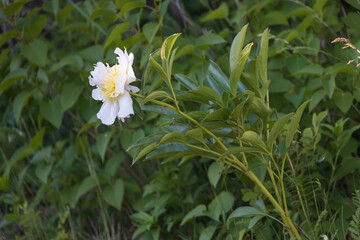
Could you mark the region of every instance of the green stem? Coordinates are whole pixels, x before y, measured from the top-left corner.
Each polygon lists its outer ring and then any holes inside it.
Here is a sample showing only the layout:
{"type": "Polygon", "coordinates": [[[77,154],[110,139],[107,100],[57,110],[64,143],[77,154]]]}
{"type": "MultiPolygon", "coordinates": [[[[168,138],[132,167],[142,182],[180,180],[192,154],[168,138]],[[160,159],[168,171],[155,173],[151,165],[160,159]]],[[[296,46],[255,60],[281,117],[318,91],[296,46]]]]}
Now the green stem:
{"type": "MultiPolygon", "coordinates": [[[[301,206],[305,217],[313,234],[313,229],[309,218],[307,214],[303,200],[301,195],[300,190],[297,184],[295,183],[296,190],[298,195],[301,206]]],[[[294,180],[296,177],[296,173],[291,160],[288,153],[286,153],[285,157],[286,159],[286,156],[289,162],[289,166],[290,165],[294,180]]],[[[285,162],[285,160],[284,158],[284,162],[285,162]]],[[[284,197],[285,199],[285,194],[284,197]]],[[[282,164],[284,165],[284,163],[282,164]]],[[[314,235],[313,236],[314,238],[314,235]]]]}
{"type": "Polygon", "coordinates": [[[80,137],[80,144],[86,160],[89,170],[91,176],[95,178],[97,186],[97,190],[96,193],[100,207],[101,214],[107,237],[109,240],[110,238],[110,234],[109,229],[106,218],[105,209],[101,198],[102,192],[100,184],[95,170],[94,165],[92,158],[93,157],[89,157],[85,150],[85,147],[83,142],[80,137]]]}
{"type": "MultiPolygon", "coordinates": [[[[270,111],[269,100],[269,90],[267,90],[266,95],[266,104],[268,111],[270,111]]],[[[267,130],[266,129],[267,136],[267,140],[269,137],[270,132],[269,128],[269,124],[268,122],[266,126],[267,130]]]]}
{"type": "MultiPolygon", "coordinates": [[[[249,177],[260,189],[278,211],[284,222],[290,229],[289,233],[292,237],[294,234],[297,239],[301,240],[299,233],[289,217],[285,212],[281,206],[266,188],[252,171],[247,172],[247,167],[238,159],[232,154],[230,154],[232,164],[228,163],[228,164],[239,170],[249,177]],[[232,163],[237,163],[235,165],[232,163]]],[[[214,139],[221,147],[225,151],[229,150],[227,148],[217,136],[209,130],[203,126],[197,121],[181,111],[179,108],[174,107],[169,104],[160,101],[154,100],[149,100],[152,102],[159,105],[170,108],[200,128],[206,133],[214,139]]],[[[145,98],[145,96],[138,94],[130,92],[131,95],[142,98],[145,98]]],[[[210,149],[206,151],[211,151],[210,149]]],[[[217,154],[219,153],[213,152],[217,154]]]]}
{"type": "Polygon", "coordinates": [[[331,175],[329,179],[328,189],[326,195],[326,200],[328,199],[331,189],[333,179],[336,168],[337,162],[338,162],[339,152],[341,151],[337,151],[336,154],[335,161],[334,159],[334,164],[332,166],[332,170],[331,175]]]}
{"type": "Polygon", "coordinates": [[[270,201],[273,205],[278,211],[284,222],[291,230],[290,232],[289,230],[290,235],[294,234],[296,238],[300,240],[302,239],[300,235],[289,216],[287,215],[286,214],[283,209],[270,193],[259,180],[256,176],[252,171],[250,171],[245,173],[260,189],[263,193],[270,201]]]}
{"type": "Polygon", "coordinates": [[[272,169],[271,168],[271,164],[270,166],[271,161],[268,165],[265,159],[263,154],[261,154],[262,158],[267,169],[271,180],[275,191],[276,196],[280,205],[282,205],[282,202],[278,188],[274,177],[274,173],[272,169]]]}
{"type": "MultiPolygon", "coordinates": [[[[174,92],[173,88],[171,84],[169,84],[170,88],[173,98],[173,100],[175,104],[177,111],[180,112],[180,109],[177,102],[175,93],[174,92]]],[[[169,81],[170,83],[170,78],[169,81]]]]}

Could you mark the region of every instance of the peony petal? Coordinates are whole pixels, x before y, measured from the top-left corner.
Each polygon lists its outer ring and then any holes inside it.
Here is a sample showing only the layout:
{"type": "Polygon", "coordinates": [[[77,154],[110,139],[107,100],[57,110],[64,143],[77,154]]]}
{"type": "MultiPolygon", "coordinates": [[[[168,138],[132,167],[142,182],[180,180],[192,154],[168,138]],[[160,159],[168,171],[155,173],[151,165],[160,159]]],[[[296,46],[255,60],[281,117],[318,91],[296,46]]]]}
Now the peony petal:
{"type": "Polygon", "coordinates": [[[121,93],[121,94],[124,93],[125,89],[126,79],[126,74],[124,72],[120,71],[115,81],[115,91],[117,95],[121,93]]]}
{"type": "Polygon", "coordinates": [[[120,48],[116,48],[114,52],[115,54],[119,55],[119,56],[124,54],[122,50],[120,48]]]}
{"type": "Polygon", "coordinates": [[[124,53],[121,49],[117,48],[115,51],[115,53],[120,57],[117,57],[118,62],[121,67],[125,72],[128,67],[128,58],[127,54],[124,53]]]}
{"type": "Polygon", "coordinates": [[[130,53],[128,58],[129,60],[129,65],[132,66],[134,58],[134,57],[133,53],[130,53]]]}
{"type": "Polygon", "coordinates": [[[134,114],[133,107],[133,103],[130,95],[126,90],[123,95],[118,99],[119,107],[119,111],[117,115],[118,119],[123,118],[129,117],[130,114],[134,114]]]}
{"type": "Polygon", "coordinates": [[[127,77],[127,81],[126,83],[127,85],[135,81],[136,79],[132,66],[134,58],[133,52],[132,54],[131,52],[128,58],[128,62],[127,75],[128,75],[127,77]]]}
{"type": "Polygon", "coordinates": [[[117,101],[113,101],[115,102],[104,102],[100,110],[97,114],[97,116],[101,121],[102,123],[106,125],[110,125],[114,123],[116,116],[118,112],[119,108],[117,101]]]}
{"type": "Polygon", "coordinates": [[[125,88],[126,90],[131,91],[135,93],[139,92],[140,90],[138,87],[129,85],[126,85],[125,88]]]}
{"type": "Polygon", "coordinates": [[[97,89],[93,89],[92,94],[92,98],[95,100],[103,100],[100,88],[95,88],[97,89]]]}
{"type": "Polygon", "coordinates": [[[108,73],[109,68],[108,64],[104,65],[102,62],[98,62],[95,66],[94,70],[92,71],[91,72],[89,78],[89,83],[91,86],[95,86],[96,85],[101,87],[102,86],[102,82],[106,79],[107,71],[108,73]]]}
{"type": "Polygon", "coordinates": [[[127,72],[127,76],[126,85],[127,85],[135,81],[136,79],[134,72],[131,65],[129,65],[127,72]]]}

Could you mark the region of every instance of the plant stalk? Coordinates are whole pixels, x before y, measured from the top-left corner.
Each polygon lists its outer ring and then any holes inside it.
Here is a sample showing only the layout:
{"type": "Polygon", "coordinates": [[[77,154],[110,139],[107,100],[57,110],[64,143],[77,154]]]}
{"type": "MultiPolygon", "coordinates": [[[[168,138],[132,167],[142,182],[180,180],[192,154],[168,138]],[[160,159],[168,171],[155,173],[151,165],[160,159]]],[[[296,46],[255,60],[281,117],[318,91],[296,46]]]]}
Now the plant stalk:
{"type": "MultiPolygon", "coordinates": [[[[237,166],[232,164],[231,165],[239,170],[249,177],[251,181],[255,183],[259,187],[262,192],[270,201],[277,210],[282,218],[285,224],[290,228],[289,232],[292,237],[294,234],[297,239],[302,240],[300,235],[289,216],[285,212],[282,207],[275,199],[271,194],[252,171],[247,171],[247,167],[238,159],[232,153],[230,156],[233,162],[237,164],[237,166]]],[[[206,133],[212,137],[221,147],[225,151],[229,150],[223,143],[217,136],[194,119],[181,111],[178,107],[176,108],[169,104],[160,101],[154,100],[149,100],[152,102],[159,105],[170,108],[200,128],[206,133]]],[[[145,96],[138,94],[130,92],[131,95],[142,98],[145,98],[145,96]]]]}

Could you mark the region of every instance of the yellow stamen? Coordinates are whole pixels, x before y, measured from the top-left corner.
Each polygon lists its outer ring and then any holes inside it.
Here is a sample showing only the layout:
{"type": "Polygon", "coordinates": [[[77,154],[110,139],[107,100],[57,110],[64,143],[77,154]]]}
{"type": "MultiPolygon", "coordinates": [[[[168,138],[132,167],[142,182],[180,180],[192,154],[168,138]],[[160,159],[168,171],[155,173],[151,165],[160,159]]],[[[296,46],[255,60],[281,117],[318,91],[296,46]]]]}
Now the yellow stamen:
{"type": "Polygon", "coordinates": [[[115,90],[115,85],[116,79],[119,74],[121,70],[121,69],[120,65],[115,65],[109,69],[106,79],[103,83],[103,86],[100,88],[102,93],[102,98],[107,101],[110,102],[117,100],[117,99],[124,94],[120,93],[117,93],[115,90]]]}

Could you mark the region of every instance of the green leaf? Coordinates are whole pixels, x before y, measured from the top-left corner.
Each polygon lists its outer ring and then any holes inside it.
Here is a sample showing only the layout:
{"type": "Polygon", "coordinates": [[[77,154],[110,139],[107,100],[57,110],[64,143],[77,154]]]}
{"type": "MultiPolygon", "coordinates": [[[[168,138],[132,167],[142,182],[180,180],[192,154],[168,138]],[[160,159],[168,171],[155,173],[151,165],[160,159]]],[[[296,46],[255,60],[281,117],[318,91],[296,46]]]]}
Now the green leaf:
{"type": "Polygon", "coordinates": [[[243,136],[239,139],[258,148],[263,151],[267,153],[269,153],[269,152],[266,145],[265,144],[262,139],[256,132],[252,131],[247,131],[242,135],[243,136]]]}
{"type": "Polygon", "coordinates": [[[262,149],[260,149],[256,147],[230,147],[223,155],[224,157],[228,156],[232,154],[245,153],[263,153],[267,154],[268,152],[262,149]]]}
{"type": "Polygon", "coordinates": [[[311,12],[312,14],[312,9],[307,7],[300,7],[295,9],[291,11],[289,11],[286,15],[285,13],[285,17],[289,18],[290,17],[306,16],[310,14],[311,12]]]}
{"type": "Polygon", "coordinates": [[[58,62],[52,65],[47,69],[47,73],[49,74],[60,70],[62,68],[66,66],[68,66],[73,70],[81,70],[81,67],[82,69],[84,63],[82,59],[79,54],[73,54],[75,55],[70,55],[63,58],[58,62]]]}
{"type": "Polygon", "coordinates": [[[266,216],[266,213],[259,210],[259,209],[252,207],[244,206],[246,207],[240,207],[233,211],[230,215],[227,220],[228,225],[229,223],[232,219],[233,219],[241,217],[246,217],[263,216],[261,217],[266,216]]]}
{"type": "MultiPolygon", "coordinates": [[[[4,9],[4,13],[7,18],[9,18],[13,16],[13,15],[18,13],[24,5],[30,1],[31,0],[23,0],[21,1],[17,1],[10,4],[4,9]]],[[[5,4],[4,1],[3,4],[5,4]]]]}
{"type": "Polygon", "coordinates": [[[21,51],[24,56],[31,62],[39,66],[44,67],[46,63],[48,49],[46,43],[43,41],[39,39],[38,39],[28,44],[23,44],[21,47],[21,51]]]}
{"type": "Polygon", "coordinates": [[[157,60],[160,60],[160,52],[158,48],[156,51],[152,52],[146,60],[144,64],[144,69],[143,74],[141,80],[141,85],[142,93],[144,94],[145,85],[148,79],[151,75],[153,71],[153,68],[151,64],[149,64],[150,62],[150,57],[153,57],[153,61],[154,59],[156,63],[157,60]]]}
{"type": "Polygon", "coordinates": [[[206,103],[209,101],[216,103],[221,106],[223,105],[223,103],[218,94],[212,89],[208,87],[204,86],[200,86],[195,89],[189,92],[192,94],[202,101],[203,101],[206,103]]]}
{"type": "Polygon", "coordinates": [[[212,45],[219,44],[227,42],[221,37],[216,34],[209,32],[207,32],[204,34],[196,40],[195,45],[199,46],[197,47],[205,48],[209,46],[210,45],[212,45]]]}
{"type": "Polygon", "coordinates": [[[194,129],[192,129],[186,132],[185,136],[188,138],[201,142],[205,141],[204,140],[202,129],[198,128],[194,129]]]}
{"type": "Polygon", "coordinates": [[[316,64],[311,64],[313,65],[308,65],[301,69],[295,73],[293,74],[296,75],[312,75],[321,76],[324,70],[323,69],[320,65],[316,64]]]}
{"type": "Polygon", "coordinates": [[[220,6],[220,7],[216,9],[209,12],[208,13],[208,14],[199,21],[204,22],[210,21],[216,19],[226,18],[228,13],[228,9],[226,7],[222,6],[220,6]]]}
{"type": "Polygon", "coordinates": [[[59,30],[60,33],[71,32],[84,31],[88,31],[89,27],[89,25],[85,22],[73,22],[66,25],[59,30]]]}
{"type": "Polygon", "coordinates": [[[2,175],[0,179],[0,190],[3,191],[11,191],[11,187],[10,186],[7,178],[6,175],[2,175]]]}
{"type": "Polygon", "coordinates": [[[287,93],[285,94],[285,98],[290,102],[297,108],[301,103],[303,100],[305,91],[305,87],[302,87],[298,93],[294,92],[287,93]]]}
{"type": "Polygon", "coordinates": [[[183,46],[177,53],[175,57],[175,60],[185,55],[193,54],[195,50],[195,48],[193,44],[188,44],[184,46],[183,46]]]}
{"type": "Polygon", "coordinates": [[[269,92],[272,93],[285,93],[289,91],[293,88],[293,83],[288,80],[285,79],[282,73],[278,71],[273,71],[275,72],[269,72],[269,78],[271,81],[271,83],[269,87],[269,92]]]}
{"type": "Polygon", "coordinates": [[[203,216],[206,216],[206,206],[202,204],[200,205],[199,205],[192,210],[186,214],[181,223],[180,226],[184,225],[187,222],[195,218],[203,216]]]}
{"type": "Polygon", "coordinates": [[[162,145],[161,145],[153,151],[147,155],[146,160],[157,159],[162,158],[171,157],[178,153],[183,152],[186,150],[190,149],[191,148],[182,144],[174,143],[167,143],[162,145]]]}
{"type": "Polygon", "coordinates": [[[160,144],[162,144],[170,142],[179,142],[179,141],[183,142],[185,141],[185,137],[179,132],[178,131],[175,131],[168,133],[163,136],[160,141],[160,144]]]}
{"type": "Polygon", "coordinates": [[[246,25],[242,27],[241,31],[237,34],[233,41],[231,45],[230,52],[229,62],[230,66],[230,72],[233,72],[235,68],[236,70],[236,65],[240,62],[241,58],[241,52],[243,51],[242,49],[244,42],[246,34],[246,29],[247,31],[248,24],[246,24],[246,25]]]}
{"type": "Polygon", "coordinates": [[[208,175],[209,180],[211,184],[215,189],[216,187],[216,186],[221,176],[221,174],[224,168],[224,164],[225,163],[216,161],[217,162],[213,162],[210,166],[207,173],[208,175]]]}
{"type": "Polygon", "coordinates": [[[207,121],[220,121],[227,120],[229,117],[231,113],[231,111],[229,109],[225,108],[221,108],[219,109],[214,111],[214,112],[207,114],[204,120],[207,121]]]}
{"type": "MultiPolygon", "coordinates": [[[[249,43],[249,44],[245,46],[243,50],[240,53],[238,57],[237,56],[238,61],[234,63],[234,67],[231,71],[230,78],[230,83],[231,93],[235,96],[237,92],[237,89],[238,81],[243,72],[243,70],[247,60],[252,47],[253,43],[249,43]]],[[[259,84],[257,78],[252,78],[256,80],[250,81],[248,81],[249,85],[258,92],[259,92],[259,84]]]]}
{"type": "Polygon", "coordinates": [[[227,77],[216,63],[210,60],[210,65],[209,63],[208,71],[210,75],[215,81],[219,87],[223,89],[225,92],[230,93],[231,93],[229,82],[229,80],[227,77]]]}
{"type": "Polygon", "coordinates": [[[47,164],[41,163],[36,168],[35,173],[36,175],[42,183],[46,183],[48,178],[48,176],[51,170],[52,165],[51,164],[47,164]]]}
{"type": "Polygon", "coordinates": [[[51,161],[52,147],[50,146],[48,146],[38,150],[34,155],[31,160],[30,163],[35,164],[37,164],[41,162],[49,162],[51,161]]]}
{"type": "Polygon", "coordinates": [[[329,76],[325,76],[321,78],[321,81],[326,93],[329,97],[331,99],[332,97],[336,86],[335,81],[336,74],[333,74],[329,76]]]}
{"type": "Polygon", "coordinates": [[[262,20],[266,23],[267,26],[277,25],[281,25],[288,26],[288,22],[286,17],[282,11],[272,11],[270,12],[264,16],[262,20]]]}
{"type": "Polygon", "coordinates": [[[48,21],[47,17],[44,15],[39,15],[35,17],[35,22],[34,19],[33,19],[25,24],[25,27],[22,34],[23,36],[24,42],[30,42],[34,40],[39,39],[39,35],[43,30],[48,21]]]}
{"type": "Polygon", "coordinates": [[[57,128],[59,128],[61,124],[62,120],[62,113],[61,102],[60,97],[55,97],[55,98],[48,102],[43,102],[45,101],[40,102],[40,112],[42,116],[57,128]]]}
{"type": "Polygon", "coordinates": [[[99,9],[95,9],[91,14],[88,19],[88,23],[89,23],[94,20],[100,17],[105,16],[107,17],[113,15],[115,16],[115,11],[113,9],[107,8],[97,8],[99,9]]]}
{"type": "Polygon", "coordinates": [[[30,152],[28,147],[24,146],[23,147],[17,148],[13,154],[12,154],[10,159],[7,163],[5,172],[8,177],[8,175],[12,166],[19,162],[21,160],[30,155],[30,152]]]}
{"type": "Polygon", "coordinates": [[[202,230],[202,231],[200,235],[199,240],[211,240],[214,233],[216,229],[216,226],[209,226],[202,230]]]}
{"type": "Polygon", "coordinates": [[[196,83],[190,78],[185,75],[181,74],[176,74],[174,75],[175,79],[176,79],[184,85],[182,86],[184,86],[188,89],[192,90],[196,88],[196,83]]]}
{"type": "Polygon", "coordinates": [[[335,102],[335,104],[344,114],[347,113],[351,106],[353,101],[353,97],[351,93],[347,92],[335,92],[333,98],[335,102]]]}
{"type": "Polygon", "coordinates": [[[327,68],[326,67],[325,74],[326,75],[330,75],[341,72],[349,72],[353,71],[354,68],[353,67],[348,65],[344,63],[339,63],[335,64],[327,68]]]}
{"type": "Polygon", "coordinates": [[[135,163],[140,159],[156,148],[157,148],[158,144],[157,143],[153,143],[147,146],[139,152],[137,156],[134,159],[132,163],[133,164],[135,163]]]}
{"type": "Polygon", "coordinates": [[[254,113],[258,116],[261,117],[265,123],[269,114],[269,111],[265,104],[263,100],[257,97],[254,97],[250,103],[250,111],[254,113]]]}
{"type": "Polygon", "coordinates": [[[121,10],[116,17],[117,19],[120,18],[126,13],[137,8],[138,8],[142,7],[146,5],[146,2],[142,0],[135,0],[127,2],[121,6],[121,10]]]}
{"type": "Polygon", "coordinates": [[[110,186],[106,186],[103,191],[103,197],[106,202],[120,211],[121,209],[123,199],[124,195],[124,185],[122,180],[120,179],[118,179],[114,184],[110,186]]]}
{"type": "Polygon", "coordinates": [[[317,0],[316,3],[315,3],[313,8],[316,12],[321,13],[325,4],[327,1],[328,0],[317,0]]]}
{"type": "Polygon", "coordinates": [[[162,46],[161,51],[161,58],[165,57],[166,60],[168,60],[170,56],[171,51],[177,39],[181,34],[182,33],[176,33],[166,38],[162,46]]]}
{"type": "Polygon", "coordinates": [[[93,46],[86,48],[79,52],[80,55],[84,60],[88,62],[95,63],[99,61],[99,60],[103,58],[104,54],[104,49],[102,45],[93,45],[93,46]]]}
{"type": "Polygon", "coordinates": [[[123,149],[132,157],[134,157],[135,154],[134,149],[129,149],[131,145],[133,145],[145,137],[145,134],[143,130],[141,129],[139,129],[135,131],[133,131],[129,129],[124,128],[124,129],[120,131],[119,136],[120,134],[120,142],[123,149]]]}
{"type": "Polygon", "coordinates": [[[49,82],[47,74],[42,68],[39,68],[38,72],[37,73],[37,79],[39,79],[45,83],[48,83],[49,82]]]}
{"type": "Polygon", "coordinates": [[[16,80],[23,79],[27,77],[27,71],[24,69],[19,68],[12,71],[8,74],[5,77],[1,82],[0,85],[0,94],[1,94],[15,83],[16,80]]]}
{"type": "Polygon", "coordinates": [[[36,133],[36,134],[31,140],[29,143],[29,147],[33,149],[36,149],[42,147],[43,144],[42,144],[45,131],[45,127],[43,127],[40,131],[36,133]]]}
{"type": "Polygon", "coordinates": [[[19,33],[17,29],[14,29],[10,30],[0,35],[0,47],[6,43],[11,39],[15,38],[19,36],[19,33]]]}
{"type": "Polygon", "coordinates": [[[84,124],[78,132],[77,134],[78,136],[82,133],[89,129],[89,128],[93,127],[97,125],[97,122],[95,121],[93,122],[91,122],[84,124]]]}
{"type": "Polygon", "coordinates": [[[166,98],[171,100],[172,99],[167,92],[163,91],[156,91],[151,93],[139,103],[142,105],[143,105],[148,102],[155,99],[160,98],[166,98]]]}
{"type": "Polygon", "coordinates": [[[231,209],[234,203],[235,199],[235,198],[230,192],[224,191],[217,196],[217,198],[221,206],[223,212],[226,213],[231,209]]]}
{"type": "Polygon", "coordinates": [[[293,115],[293,113],[291,113],[284,116],[275,122],[270,132],[269,137],[267,140],[267,145],[271,152],[273,144],[281,132],[281,131],[285,126],[289,120],[293,115]]]}
{"type": "Polygon", "coordinates": [[[289,126],[288,132],[286,136],[286,147],[289,147],[291,143],[299,125],[300,120],[305,109],[310,100],[308,100],[302,104],[297,110],[292,119],[289,126]]]}
{"type": "Polygon", "coordinates": [[[130,25],[128,22],[124,22],[124,23],[117,24],[112,30],[110,34],[108,36],[107,40],[106,40],[104,45],[104,49],[106,49],[115,41],[120,41],[122,38],[122,33],[126,32],[129,29],[130,25]]]}
{"type": "Polygon", "coordinates": [[[73,84],[74,83],[69,83],[63,86],[63,92],[61,96],[61,104],[62,112],[63,112],[72,107],[76,102],[82,91],[83,87],[84,86],[73,84]]]}
{"type": "Polygon", "coordinates": [[[107,147],[110,141],[110,140],[114,133],[114,130],[111,130],[113,131],[103,133],[101,134],[97,137],[96,146],[99,154],[101,158],[102,162],[104,162],[104,159],[107,147]]]}
{"type": "Polygon", "coordinates": [[[144,24],[143,28],[143,32],[145,36],[149,43],[150,44],[151,44],[158,30],[159,26],[159,24],[154,22],[149,22],[145,24],[144,24]]]}
{"type": "Polygon", "coordinates": [[[312,98],[309,105],[309,112],[311,112],[317,105],[325,96],[325,91],[321,89],[321,90],[316,91],[311,97],[312,98]]]}
{"type": "Polygon", "coordinates": [[[267,68],[268,48],[268,43],[269,31],[267,28],[262,34],[260,45],[260,49],[258,57],[256,61],[256,68],[258,72],[258,75],[262,83],[263,84],[264,84],[268,81],[267,74],[267,68]]]}
{"type": "Polygon", "coordinates": [[[264,217],[261,215],[256,215],[258,216],[254,216],[253,219],[252,217],[249,223],[248,229],[250,229],[262,218],[264,217]]]}
{"type": "MultiPolygon", "coordinates": [[[[246,86],[246,88],[250,91],[254,93],[259,97],[262,97],[262,91],[264,91],[265,90],[260,91],[259,81],[258,79],[256,65],[256,61],[255,59],[247,62],[247,71],[241,73],[241,83],[246,86]]],[[[266,88],[267,83],[264,86],[263,84],[263,89],[266,88]]],[[[238,84],[240,83],[238,82],[237,82],[238,84]]]]}
{"type": "Polygon", "coordinates": [[[159,63],[158,64],[150,54],[149,61],[149,62],[151,66],[152,67],[157,71],[163,81],[164,81],[168,84],[169,80],[167,74],[159,63]]]}
{"type": "Polygon", "coordinates": [[[349,157],[345,157],[347,158],[344,158],[340,165],[336,170],[333,181],[335,181],[339,180],[344,177],[360,169],[360,163],[359,158],[349,157]]]}
{"type": "Polygon", "coordinates": [[[23,108],[27,103],[30,97],[34,94],[34,90],[32,91],[24,91],[20,93],[15,97],[13,105],[13,111],[16,122],[18,124],[20,119],[21,113],[23,108]]]}
{"type": "Polygon", "coordinates": [[[112,156],[108,159],[106,161],[105,167],[98,173],[99,179],[104,178],[108,180],[112,179],[118,170],[120,165],[125,159],[124,157],[125,155],[123,151],[120,152],[112,156]]]}
{"type": "Polygon", "coordinates": [[[89,191],[96,186],[96,178],[92,176],[88,176],[88,177],[84,179],[80,185],[79,185],[77,189],[75,198],[77,203],[79,198],[87,192],[89,191]]]}
{"type": "Polygon", "coordinates": [[[298,24],[297,29],[302,32],[305,32],[306,30],[316,18],[317,17],[313,14],[308,14],[310,15],[306,16],[300,24],[298,24]]]}
{"type": "Polygon", "coordinates": [[[238,95],[238,98],[243,101],[237,105],[233,111],[230,116],[230,119],[232,119],[236,121],[239,121],[241,116],[244,117],[245,117],[248,111],[248,107],[251,102],[253,101],[254,97],[254,93],[250,91],[247,91],[243,93],[238,95]]]}

